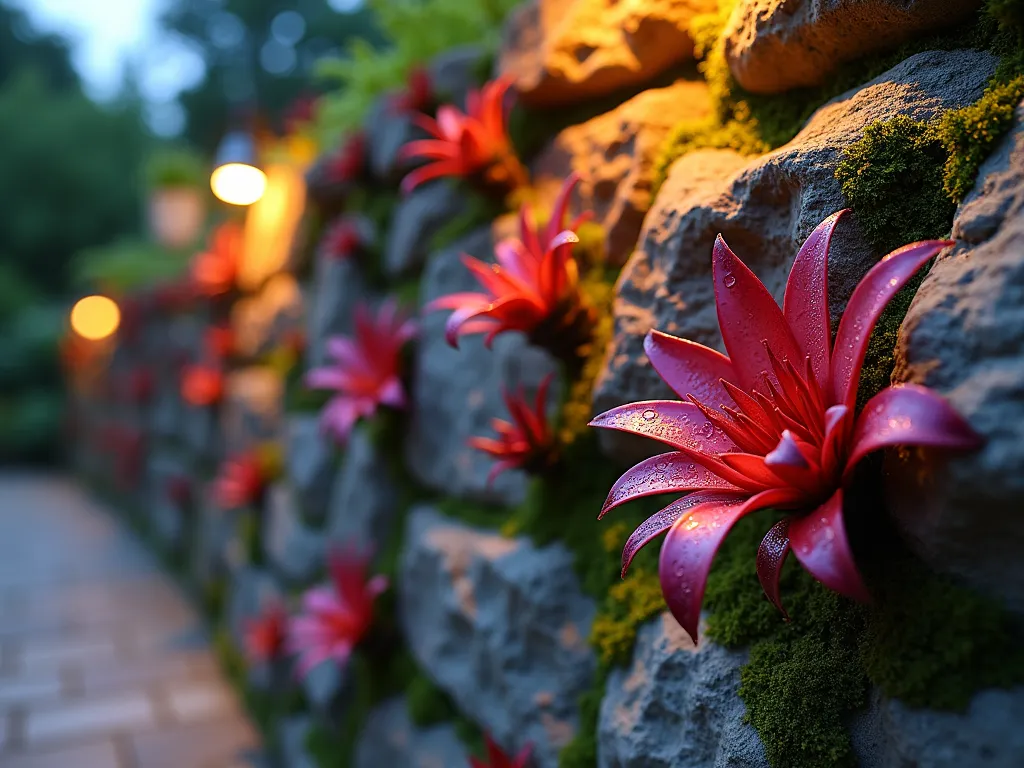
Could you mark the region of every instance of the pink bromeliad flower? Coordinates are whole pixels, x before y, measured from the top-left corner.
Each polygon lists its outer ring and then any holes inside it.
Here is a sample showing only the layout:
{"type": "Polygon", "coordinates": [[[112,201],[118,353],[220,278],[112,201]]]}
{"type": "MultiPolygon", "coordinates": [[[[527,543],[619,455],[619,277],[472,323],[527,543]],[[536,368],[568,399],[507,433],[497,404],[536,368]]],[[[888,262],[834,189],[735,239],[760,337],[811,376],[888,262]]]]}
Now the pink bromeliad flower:
{"type": "Polygon", "coordinates": [[[497,460],[489,473],[487,481],[490,485],[500,473],[508,469],[521,468],[527,471],[537,471],[549,465],[554,455],[554,434],[547,419],[546,409],[547,395],[554,374],[549,374],[539,386],[532,408],[521,388],[514,394],[505,391],[504,399],[512,421],[493,419],[492,426],[499,437],[470,437],[469,442],[470,446],[491,456],[497,460]]]}
{"type": "Polygon", "coordinates": [[[284,651],[287,634],[288,618],[281,601],[271,601],[256,617],[246,619],[244,623],[244,646],[248,660],[252,663],[266,663],[278,659],[284,651]]]}
{"type": "Polygon", "coordinates": [[[526,171],[516,157],[507,132],[507,112],[504,99],[512,84],[510,78],[499,78],[468,94],[465,113],[451,104],[439,106],[436,119],[423,114],[414,115],[413,122],[432,137],[408,142],[400,151],[399,160],[425,159],[430,162],[406,175],[402,182],[402,190],[407,193],[426,182],[441,177],[481,178],[487,185],[505,189],[512,189],[527,184],[526,171]]]}
{"type": "Polygon", "coordinates": [[[311,589],[303,595],[301,612],[292,618],[288,627],[287,647],[289,652],[298,654],[297,674],[304,676],[314,667],[326,660],[333,659],[340,665],[345,665],[351,653],[368,631],[372,622],[374,601],[388,586],[387,579],[380,575],[365,579],[370,557],[358,554],[351,550],[331,552],[328,563],[330,584],[311,589]]]}
{"type": "Polygon", "coordinates": [[[306,385],[311,388],[336,390],[338,394],[330,400],[321,413],[321,425],[341,442],[345,442],[357,420],[374,414],[381,404],[402,409],[407,401],[400,376],[401,348],[416,334],[415,324],[400,313],[394,299],[383,303],[374,317],[364,305],[357,307],[355,317],[355,333],[351,338],[339,336],[327,340],[327,355],[334,359],[332,364],[310,370],[306,375],[306,385]]]}
{"type": "Polygon", "coordinates": [[[362,176],[366,163],[367,141],[366,136],[361,130],[350,135],[347,139],[337,150],[328,163],[325,170],[327,179],[333,183],[342,184],[355,181],[362,176]]]}
{"type": "Polygon", "coordinates": [[[574,172],[566,179],[556,200],[551,218],[542,228],[532,224],[529,208],[524,205],[520,213],[520,239],[508,238],[495,247],[497,264],[488,264],[465,254],[462,261],[479,282],[483,291],[448,294],[428,303],[424,311],[453,310],[446,324],[446,337],[451,346],[457,346],[460,335],[486,332],[485,345],[489,348],[495,337],[504,331],[522,331],[535,343],[559,354],[566,347],[576,348],[588,338],[593,322],[593,311],[587,306],[579,289],[579,269],[571,251],[578,238],[573,231],[586,217],[580,216],[566,227],[565,222],[569,198],[580,178],[574,172]]]}
{"type": "Polygon", "coordinates": [[[350,217],[341,217],[337,222],[331,225],[326,234],[323,241],[323,252],[331,259],[344,260],[353,256],[364,243],[364,238],[357,220],[350,217]]]}
{"type": "Polygon", "coordinates": [[[475,757],[469,756],[470,768],[526,768],[532,755],[532,745],[528,744],[513,758],[509,756],[494,742],[489,734],[485,734],[485,740],[487,755],[487,762],[475,757]]]}
{"type": "Polygon", "coordinates": [[[233,509],[248,506],[258,501],[265,488],[267,479],[263,464],[259,455],[255,450],[229,457],[224,461],[214,482],[213,497],[218,506],[224,509],[233,509]]]}
{"type": "Polygon", "coordinates": [[[830,238],[843,210],[827,218],[812,233],[794,259],[781,311],[768,290],[718,236],[713,253],[713,275],[718,316],[728,357],[696,343],[652,331],[644,343],[651,364],[683,401],[650,401],[623,405],[594,418],[591,425],[651,437],[674,449],[639,463],[621,477],[611,489],[600,515],[629,500],[653,494],[693,491],[646,520],[628,539],[622,555],[623,576],[638,549],[668,531],[660,556],[659,574],[664,598],[674,616],[696,642],[700,609],[712,558],[733,524],[748,513],[769,507],[793,513],[770,529],[757,551],[757,572],[766,596],[782,611],[778,578],[789,551],[822,585],[861,602],[869,597],[850,550],[844,525],[843,493],[858,462],[871,452],[890,446],[917,445],[957,449],[976,448],[981,439],[945,401],[921,385],[889,386],[870,399],[858,415],[855,410],[859,376],[871,332],[888,302],[927,261],[951,243],[943,240],[909,244],[887,255],[867,273],[853,292],[832,344],[828,307],[827,267],[830,238]]]}

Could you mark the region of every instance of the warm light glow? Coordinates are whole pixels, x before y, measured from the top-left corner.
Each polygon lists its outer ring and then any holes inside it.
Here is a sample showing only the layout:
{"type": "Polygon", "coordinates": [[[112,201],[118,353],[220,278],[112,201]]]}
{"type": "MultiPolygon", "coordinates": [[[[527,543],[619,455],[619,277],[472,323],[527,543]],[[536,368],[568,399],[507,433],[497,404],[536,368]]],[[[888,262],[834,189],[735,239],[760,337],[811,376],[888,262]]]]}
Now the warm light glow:
{"type": "Polygon", "coordinates": [[[109,298],[93,294],[78,301],[71,310],[70,321],[72,329],[81,337],[90,340],[101,340],[113,334],[118,328],[120,321],[120,311],[116,303],[109,298]]]}
{"type": "Polygon", "coordinates": [[[267,182],[265,174],[259,169],[243,163],[229,163],[216,168],[211,175],[211,188],[216,197],[227,203],[237,205],[249,205],[261,199],[266,189],[267,182]]]}

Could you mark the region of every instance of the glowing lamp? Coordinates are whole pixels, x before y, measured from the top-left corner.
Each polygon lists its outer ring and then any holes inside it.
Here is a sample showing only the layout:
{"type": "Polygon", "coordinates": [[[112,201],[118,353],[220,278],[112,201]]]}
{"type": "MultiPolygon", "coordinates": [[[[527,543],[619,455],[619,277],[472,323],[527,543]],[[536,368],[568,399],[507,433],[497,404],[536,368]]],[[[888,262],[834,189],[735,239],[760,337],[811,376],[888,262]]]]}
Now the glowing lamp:
{"type": "Polygon", "coordinates": [[[81,298],[73,307],[70,316],[70,323],[73,330],[82,338],[93,341],[101,340],[110,336],[116,331],[120,323],[120,311],[116,303],[108,297],[97,295],[81,298]]]}
{"type": "Polygon", "coordinates": [[[226,203],[243,206],[252,204],[261,199],[266,189],[267,182],[265,173],[257,166],[256,147],[252,136],[242,131],[234,131],[226,135],[222,141],[216,156],[215,168],[211,175],[211,187],[215,196],[226,203]]]}

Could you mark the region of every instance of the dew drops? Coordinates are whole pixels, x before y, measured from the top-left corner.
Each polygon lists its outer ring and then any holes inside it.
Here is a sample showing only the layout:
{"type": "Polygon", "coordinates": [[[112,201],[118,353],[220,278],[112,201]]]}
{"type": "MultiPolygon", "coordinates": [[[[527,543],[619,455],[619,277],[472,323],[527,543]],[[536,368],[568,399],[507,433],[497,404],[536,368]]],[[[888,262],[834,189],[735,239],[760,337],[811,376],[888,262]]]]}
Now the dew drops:
{"type": "Polygon", "coordinates": [[[730,273],[725,275],[723,279],[723,283],[726,288],[730,288],[734,287],[737,281],[735,276],[730,273]]]}
{"type": "Polygon", "coordinates": [[[699,430],[699,435],[706,439],[710,439],[714,434],[714,426],[709,422],[705,422],[699,430]]]}
{"type": "Polygon", "coordinates": [[[833,529],[830,527],[825,529],[824,534],[826,541],[830,542],[834,540],[836,535],[833,529]]]}
{"type": "Polygon", "coordinates": [[[646,409],[642,414],[642,418],[645,420],[650,421],[654,420],[657,416],[657,412],[652,409],[646,409]]]}
{"type": "Polygon", "coordinates": [[[694,530],[700,526],[700,521],[693,519],[689,519],[684,526],[685,530],[690,531],[694,530]]]}

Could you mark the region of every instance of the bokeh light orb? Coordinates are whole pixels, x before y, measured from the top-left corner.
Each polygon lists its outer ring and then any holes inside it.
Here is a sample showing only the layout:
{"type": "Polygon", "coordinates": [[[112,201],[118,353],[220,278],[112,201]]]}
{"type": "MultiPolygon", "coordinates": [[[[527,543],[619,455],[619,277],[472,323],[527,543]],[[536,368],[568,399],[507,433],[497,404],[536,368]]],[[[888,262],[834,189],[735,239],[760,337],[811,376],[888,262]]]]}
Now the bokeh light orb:
{"type": "Polygon", "coordinates": [[[116,332],[120,322],[120,311],[116,303],[110,298],[99,295],[93,295],[81,299],[73,306],[70,316],[70,324],[75,333],[85,339],[94,341],[106,338],[116,332]]]}
{"type": "Polygon", "coordinates": [[[227,163],[216,168],[211,175],[211,187],[215,196],[224,202],[235,205],[250,205],[261,199],[267,187],[267,179],[263,171],[253,166],[242,163],[227,163]]]}

